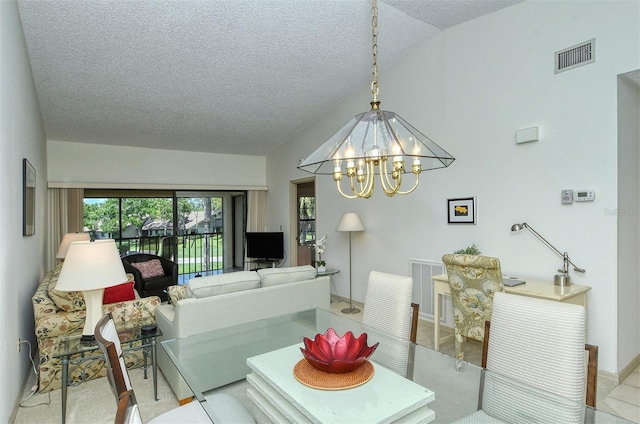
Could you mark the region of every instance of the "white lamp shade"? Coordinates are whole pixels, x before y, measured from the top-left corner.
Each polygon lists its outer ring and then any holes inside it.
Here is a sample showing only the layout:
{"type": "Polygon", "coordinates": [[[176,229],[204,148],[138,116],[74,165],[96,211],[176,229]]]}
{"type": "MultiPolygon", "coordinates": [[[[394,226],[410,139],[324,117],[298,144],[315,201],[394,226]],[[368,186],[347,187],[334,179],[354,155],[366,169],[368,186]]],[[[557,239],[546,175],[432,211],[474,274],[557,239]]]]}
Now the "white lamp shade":
{"type": "Polygon", "coordinates": [[[56,255],[56,258],[60,259],[64,259],[66,257],[69,247],[72,242],[79,241],[86,241],[90,240],[90,235],[87,233],[81,232],[83,233],[68,233],[64,235],[56,255]]]}
{"type": "Polygon", "coordinates": [[[348,232],[357,231],[364,231],[364,227],[359,217],[355,212],[349,212],[344,214],[339,223],[336,229],[338,231],[348,232]]]}
{"type": "Polygon", "coordinates": [[[62,291],[84,291],[100,289],[121,284],[128,280],[114,239],[91,241],[78,241],[70,243],[55,289],[62,291]]]}

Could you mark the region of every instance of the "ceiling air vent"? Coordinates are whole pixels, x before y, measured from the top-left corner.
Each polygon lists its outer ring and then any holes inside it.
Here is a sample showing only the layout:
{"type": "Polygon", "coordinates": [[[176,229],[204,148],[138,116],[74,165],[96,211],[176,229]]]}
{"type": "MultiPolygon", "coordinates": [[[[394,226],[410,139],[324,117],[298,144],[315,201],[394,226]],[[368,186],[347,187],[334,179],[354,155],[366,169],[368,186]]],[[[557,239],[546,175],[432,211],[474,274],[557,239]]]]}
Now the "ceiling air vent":
{"type": "Polygon", "coordinates": [[[555,74],[562,72],[591,63],[595,62],[595,38],[590,40],[567,48],[559,51],[555,52],[555,74]]]}

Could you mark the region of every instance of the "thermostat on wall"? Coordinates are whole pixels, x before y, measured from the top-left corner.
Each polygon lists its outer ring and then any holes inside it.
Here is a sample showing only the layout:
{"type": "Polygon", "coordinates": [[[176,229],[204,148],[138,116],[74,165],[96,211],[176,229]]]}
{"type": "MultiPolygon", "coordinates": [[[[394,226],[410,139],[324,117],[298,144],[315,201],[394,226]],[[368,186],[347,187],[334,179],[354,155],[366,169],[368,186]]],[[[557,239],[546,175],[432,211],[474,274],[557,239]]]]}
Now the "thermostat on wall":
{"type": "Polygon", "coordinates": [[[581,190],[574,190],[573,196],[573,200],[576,202],[580,202],[593,201],[595,197],[595,191],[592,189],[585,189],[581,190]]]}

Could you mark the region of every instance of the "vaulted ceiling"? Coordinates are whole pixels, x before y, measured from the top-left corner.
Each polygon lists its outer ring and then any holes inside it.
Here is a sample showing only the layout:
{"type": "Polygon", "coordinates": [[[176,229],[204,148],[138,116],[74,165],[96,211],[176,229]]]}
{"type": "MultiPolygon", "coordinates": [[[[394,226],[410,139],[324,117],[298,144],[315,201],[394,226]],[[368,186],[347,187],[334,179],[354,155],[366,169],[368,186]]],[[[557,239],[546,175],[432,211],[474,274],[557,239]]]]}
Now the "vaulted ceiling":
{"type": "MultiPolygon", "coordinates": [[[[356,90],[368,85],[371,79],[371,2],[367,0],[51,0],[18,0],[19,8],[47,138],[53,140],[203,152],[256,155],[265,155],[309,125],[356,90]]],[[[517,3],[522,0],[379,0],[379,64],[381,73],[443,29],[517,3]]]]}

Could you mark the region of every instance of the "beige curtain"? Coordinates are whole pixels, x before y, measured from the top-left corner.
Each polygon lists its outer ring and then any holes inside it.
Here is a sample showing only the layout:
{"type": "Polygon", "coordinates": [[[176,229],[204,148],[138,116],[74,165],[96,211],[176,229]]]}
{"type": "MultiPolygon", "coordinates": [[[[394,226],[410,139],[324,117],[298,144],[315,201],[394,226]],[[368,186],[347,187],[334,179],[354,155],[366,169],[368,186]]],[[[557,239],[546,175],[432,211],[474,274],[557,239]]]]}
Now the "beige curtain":
{"type": "Polygon", "coordinates": [[[266,191],[248,191],[247,196],[247,221],[246,232],[256,232],[265,231],[266,223],[266,191]]]}
{"type": "Polygon", "coordinates": [[[83,231],[83,207],[84,189],[55,189],[48,189],[47,207],[48,211],[47,218],[47,233],[46,237],[47,251],[47,261],[48,269],[52,269],[57,265],[56,252],[64,234],[71,232],[79,232],[83,231]]]}

